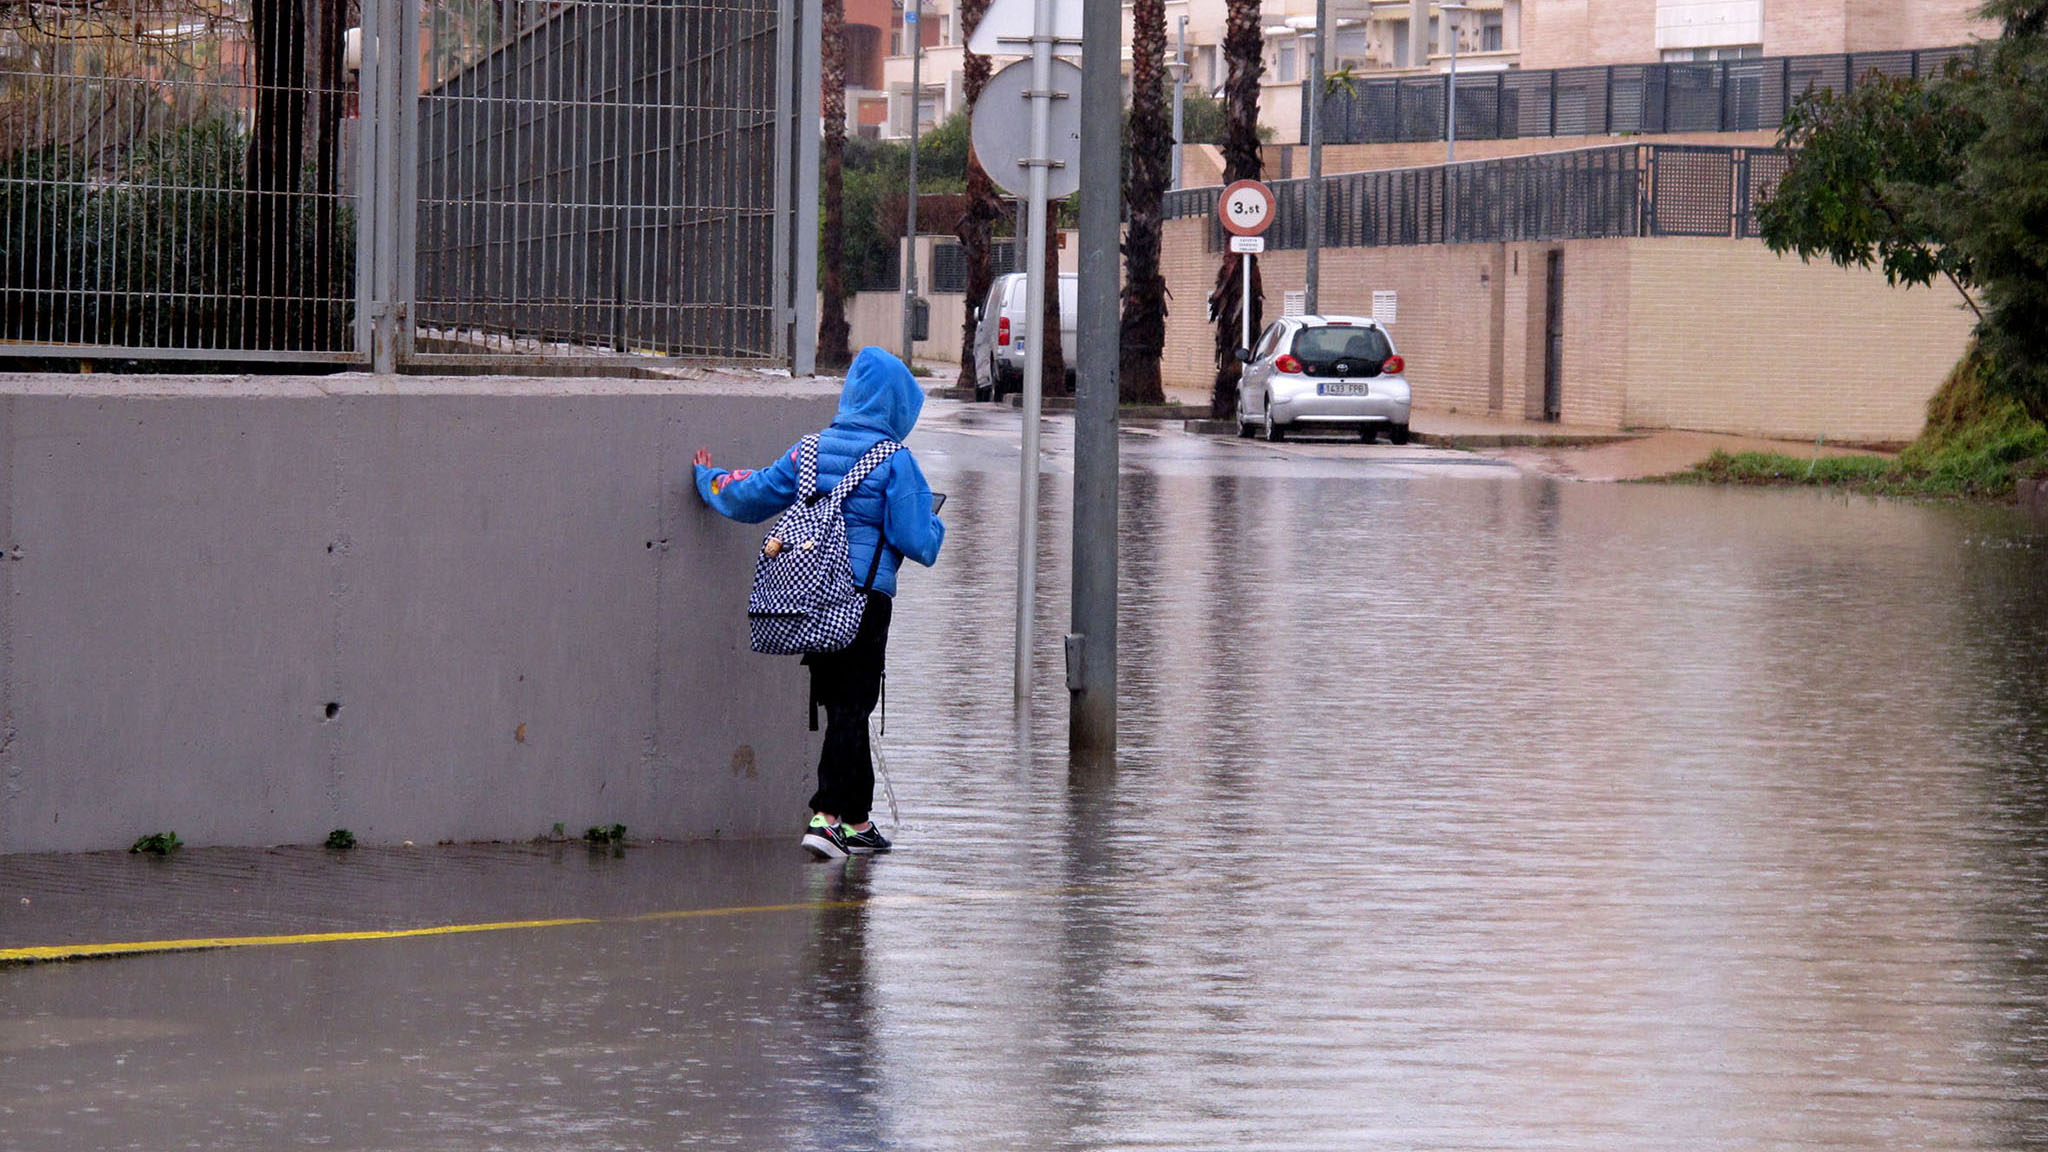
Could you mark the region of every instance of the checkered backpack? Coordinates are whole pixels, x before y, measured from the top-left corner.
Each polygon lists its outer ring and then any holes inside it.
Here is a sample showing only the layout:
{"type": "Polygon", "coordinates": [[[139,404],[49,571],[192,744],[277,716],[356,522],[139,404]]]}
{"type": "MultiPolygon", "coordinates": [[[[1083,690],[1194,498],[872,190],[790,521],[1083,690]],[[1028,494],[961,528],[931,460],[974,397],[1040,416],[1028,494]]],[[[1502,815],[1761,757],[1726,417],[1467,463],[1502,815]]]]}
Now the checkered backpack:
{"type": "Polygon", "coordinates": [[[839,651],[850,645],[858,631],[884,544],[878,539],[875,559],[865,585],[857,586],[852,578],[843,503],[851,493],[901,446],[883,439],[866,452],[827,494],[818,495],[818,435],[811,435],[799,442],[797,500],[782,514],[762,546],[748,603],[752,650],[777,655],[839,651]]]}

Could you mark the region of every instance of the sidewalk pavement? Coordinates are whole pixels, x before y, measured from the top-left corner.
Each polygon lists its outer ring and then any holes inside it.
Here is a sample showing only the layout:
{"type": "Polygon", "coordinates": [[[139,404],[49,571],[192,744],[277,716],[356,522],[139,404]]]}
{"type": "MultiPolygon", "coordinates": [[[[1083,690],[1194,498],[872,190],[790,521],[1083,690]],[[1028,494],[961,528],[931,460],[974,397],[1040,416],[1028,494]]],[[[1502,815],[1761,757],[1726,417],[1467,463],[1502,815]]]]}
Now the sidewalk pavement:
{"type": "Polygon", "coordinates": [[[0,965],[200,949],[477,931],[657,915],[706,915],[787,907],[807,900],[791,845],[779,838],[770,841],[634,842],[625,847],[591,847],[579,839],[358,848],[342,851],[306,846],[263,848],[181,848],[164,857],[120,852],[0,854],[0,965]]]}

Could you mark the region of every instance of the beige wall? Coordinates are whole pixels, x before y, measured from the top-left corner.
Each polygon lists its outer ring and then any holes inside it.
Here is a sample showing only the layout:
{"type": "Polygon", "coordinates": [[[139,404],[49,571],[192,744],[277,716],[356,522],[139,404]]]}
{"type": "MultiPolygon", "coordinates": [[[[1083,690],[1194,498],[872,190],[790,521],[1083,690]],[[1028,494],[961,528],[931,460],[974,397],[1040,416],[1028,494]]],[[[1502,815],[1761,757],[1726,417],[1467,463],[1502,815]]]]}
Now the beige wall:
{"type": "MultiPolygon", "coordinates": [[[[1859,443],[1902,443],[1919,434],[1926,401],[1966,344],[1970,319],[1949,293],[1891,288],[1879,273],[1780,259],[1756,241],[1660,238],[1326,250],[1321,258],[1320,310],[1370,314],[1375,289],[1397,292],[1396,343],[1407,360],[1418,410],[1540,418],[1543,406],[1547,252],[1562,252],[1561,423],[1590,428],[1673,428],[1859,443]]],[[[1206,319],[1206,299],[1223,254],[1204,250],[1205,220],[1169,221],[1163,260],[1173,294],[1163,372],[1170,387],[1208,390],[1214,380],[1213,329],[1206,319]]],[[[1277,314],[1285,291],[1304,285],[1305,254],[1291,250],[1260,258],[1269,318],[1277,314]]]]}
{"type": "Polygon", "coordinates": [[[1695,428],[1858,443],[1909,440],[1923,425],[1925,403],[1965,347],[1973,318],[1946,286],[1905,289],[1888,286],[1881,274],[1774,256],[1756,243],[1730,240],[1675,239],[1628,242],[1631,328],[1664,335],[1629,345],[1627,424],[1695,428]]]}
{"type": "MultiPolygon", "coordinates": [[[[936,366],[957,365],[961,362],[963,327],[967,302],[962,294],[930,292],[932,250],[938,237],[920,236],[918,240],[918,272],[921,296],[930,303],[929,339],[915,343],[913,362],[936,366]]],[[[900,292],[858,292],[847,301],[846,312],[850,328],[849,345],[855,349],[872,344],[902,355],[902,296],[900,292]]],[[[1075,234],[1067,232],[1065,246],[1057,251],[1062,272],[1074,272],[1078,264],[1078,243],[1075,234]]]]}

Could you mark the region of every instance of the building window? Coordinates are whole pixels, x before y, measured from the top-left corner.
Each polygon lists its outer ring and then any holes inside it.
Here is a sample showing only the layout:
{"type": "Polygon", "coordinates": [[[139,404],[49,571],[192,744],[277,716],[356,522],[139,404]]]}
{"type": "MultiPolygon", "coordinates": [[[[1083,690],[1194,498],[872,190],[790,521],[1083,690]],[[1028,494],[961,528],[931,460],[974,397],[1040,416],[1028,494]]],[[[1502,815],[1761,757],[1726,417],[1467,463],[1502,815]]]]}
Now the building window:
{"type": "Polygon", "coordinates": [[[1297,48],[1295,44],[1289,43],[1278,46],[1277,54],[1276,79],[1282,83],[1292,83],[1297,80],[1296,67],[1297,48]]]}
{"type": "Polygon", "coordinates": [[[1480,12],[1479,51],[1497,52],[1504,50],[1504,14],[1499,11],[1480,12]]]}
{"type": "Polygon", "coordinates": [[[1333,68],[1338,68],[1363,66],[1368,58],[1367,34],[1364,28],[1339,28],[1333,40],[1334,57],[1333,68]]]}
{"type": "Polygon", "coordinates": [[[1698,62],[1754,58],[1762,56],[1761,45],[1743,45],[1703,48],[1665,49],[1662,54],[1662,60],[1667,63],[1680,62],[1698,62]]]}

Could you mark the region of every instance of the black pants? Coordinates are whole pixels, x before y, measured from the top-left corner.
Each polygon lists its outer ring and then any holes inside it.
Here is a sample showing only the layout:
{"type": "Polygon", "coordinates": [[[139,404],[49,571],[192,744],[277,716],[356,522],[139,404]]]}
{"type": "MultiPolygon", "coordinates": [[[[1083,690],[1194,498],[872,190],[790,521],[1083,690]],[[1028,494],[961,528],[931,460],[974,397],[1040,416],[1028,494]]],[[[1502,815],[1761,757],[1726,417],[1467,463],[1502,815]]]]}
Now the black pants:
{"type": "Polygon", "coordinates": [[[803,658],[810,669],[812,702],[826,710],[826,727],[818,768],[818,788],[808,803],[811,810],[835,815],[847,825],[867,822],[873,801],[874,777],[868,722],[881,694],[887,636],[892,610],[891,596],[870,590],[861,625],[852,645],[837,652],[813,654],[803,658]]]}

